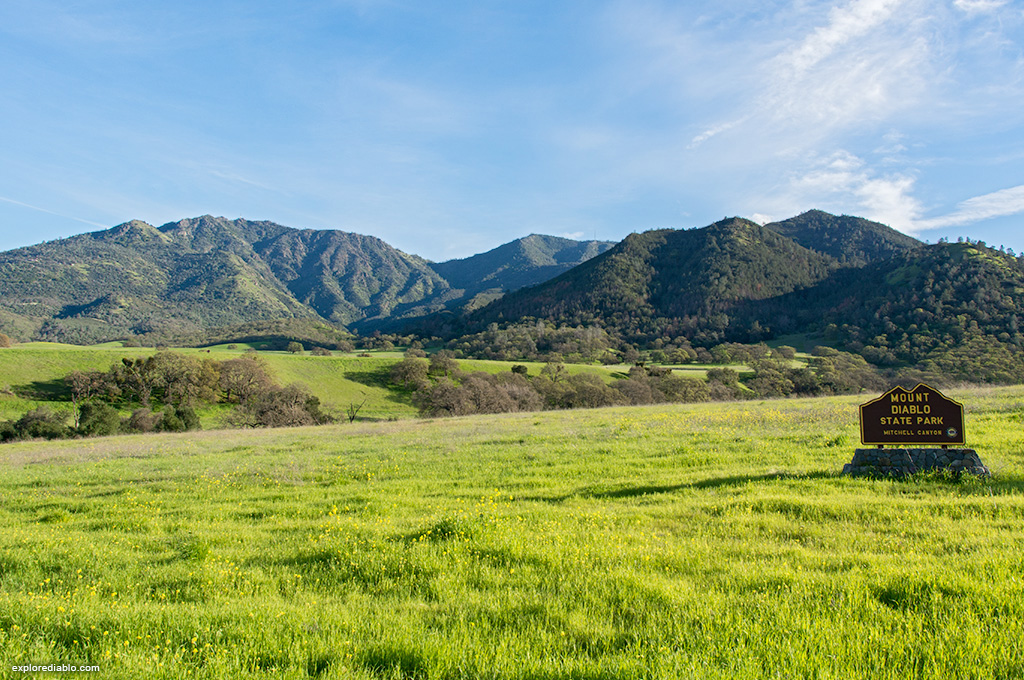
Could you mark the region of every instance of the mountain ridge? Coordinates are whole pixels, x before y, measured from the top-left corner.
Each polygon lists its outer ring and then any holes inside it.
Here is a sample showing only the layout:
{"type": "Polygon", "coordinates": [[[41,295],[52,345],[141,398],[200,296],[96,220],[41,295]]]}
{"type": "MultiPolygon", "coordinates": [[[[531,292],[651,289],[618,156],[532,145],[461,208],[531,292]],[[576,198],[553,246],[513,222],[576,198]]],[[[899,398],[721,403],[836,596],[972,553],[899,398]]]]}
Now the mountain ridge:
{"type": "MultiPolygon", "coordinates": [[[[365,331],[450,308],[457,310],[474,297],[448,283],[426,259],[400,251],[377,237],[334,230],[295,229],[267,221],[234,220],[206,215],[155,226],[136,219],[109,228],[0,253],[0,321],[15,335],[88,343],[148,333],[184,332],[275,319],[320,320],[365,331]]],[[[549,267],[519,266],[515,280],[495,274],[488,283],[491,300],[514,286],[540,282],[552,274],[549,267]]]]}
{"type": "Polygon", "coordinates": [[[155,226],[135,220],[94,232],[0,253],[0,330],[18,339],[43,339],[85,344],[144,335],[149,342],[271,333],[278,341],[296,331],[309,341],[339,345],[349,328],[365,335],[394,331],[452,339],[517,324],[543,322],[562,328],[588,329],[611,339],[612,347],[710,347],[723,342],[755,342],[784,334],[814,335],[883,366],[923,367],[966,379],[978,376],[997,382],[1024,375],[1024,259],[971,242],[927,244],[863,218],[809,211],[787,220],[762,226],[737,216],[695,229],[663,229],[631,234],[615,244],[532,234],[472,257],[437,263],[397,250],[379,238],[334,230],[300,230],[270,222],[203,216],[155,226]]]}

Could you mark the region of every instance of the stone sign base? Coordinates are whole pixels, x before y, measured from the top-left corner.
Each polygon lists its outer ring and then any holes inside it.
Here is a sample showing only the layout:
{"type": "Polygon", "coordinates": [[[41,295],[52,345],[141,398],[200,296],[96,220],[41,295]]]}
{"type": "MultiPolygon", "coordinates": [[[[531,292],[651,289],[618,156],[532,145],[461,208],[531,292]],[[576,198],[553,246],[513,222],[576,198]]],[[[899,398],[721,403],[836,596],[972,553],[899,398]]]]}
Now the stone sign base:
{"type": "Polygon", "coordinates": [[[964,448],[885,448],[864,448],[856,449],[851,463],[844,465],[843,472],[852,476],[903,477],[919,472],[938,471],[948,471],[958,477],[963,472],[983,476],[990,476],[990,472],[980,459],[975,450],[964,448]]]}

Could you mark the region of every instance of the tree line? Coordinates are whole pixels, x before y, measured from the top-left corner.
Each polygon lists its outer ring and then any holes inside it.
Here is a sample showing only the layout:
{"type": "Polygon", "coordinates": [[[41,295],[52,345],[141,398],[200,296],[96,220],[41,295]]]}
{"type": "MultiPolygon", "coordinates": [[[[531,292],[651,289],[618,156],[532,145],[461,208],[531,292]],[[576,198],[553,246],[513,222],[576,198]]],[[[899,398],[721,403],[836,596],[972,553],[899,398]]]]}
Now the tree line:
{"type": "Polygon", "coordinates": [[[773,350],[764,345],[733,345],[715,348],[722,363],[742,361],[752,369],[752,376],[741,382],[739,372],[726,366],[708,368],[706,380],[678,376],[668,367],[638,363],[610,385],[595,373],[569,371],[563,363],[547,362],[538,375],[530,375],[525,365],[515,364],[509,371],[496,373],[462,371],[453,351],[442,350],[427,358],[422,351],[412,350],[390,370],[390,382],[396,388],[407,391],[423,416],[448,416],[555,409],[588,408],[618,405],[639,405],[672,402],[704,402],[797,395],[806,396],[855,392],[881,389],[887,384],[885,379],[859,356],[819,347],[807,368],[790,366],[796,350],[784,347],[773,350]]]}
{"type": "Polygon", "coordinates": [[[163,351],[149,357],[125,357],[106,371],[73,371],[62,380],[72,407],[70,412],[43,406],[28,412],[18,419],[0,422],[0,441],[34,438],[53,439],[80,436],[101,436],[121,433],[176,432],[200,429],[196,407],[220,403],[233,405],[226,418],[227,424],[240,427],[282,427],[331,423],[335,418],[322,410],[319,399],[301,384],[277,385],[262,359],[253,353],[225,361],[195,357],[172,351],[163,351]],[[131,415],[121,416],[128,409],[131,415]]]}

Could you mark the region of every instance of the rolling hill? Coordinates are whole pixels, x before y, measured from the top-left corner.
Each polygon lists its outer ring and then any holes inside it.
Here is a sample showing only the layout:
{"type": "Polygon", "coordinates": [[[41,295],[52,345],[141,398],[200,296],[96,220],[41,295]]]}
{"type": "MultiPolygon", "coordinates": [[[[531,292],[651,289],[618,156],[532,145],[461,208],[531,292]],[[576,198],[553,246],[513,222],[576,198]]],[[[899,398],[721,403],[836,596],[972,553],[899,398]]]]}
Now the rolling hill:
{"type": "Polygon", "coordinates": [[[916,249],[923,245],[920,241],[882,224],[861,218],[843,215],[837,216],[818,210],[812,210],[784,221],[767,224],[766,228],[789,238],[807,248],[834,258],[841,264],[849,266],[859,266],[916,249]]]}
{"type": "Polygon", "coordinates": [[[774,231],[743,219],[731,218],[700,229],[652,231],[631,235],[608,251],[543,284],[516,291],[469,316],[470,326],[529,316],[575,325],[596,323],[630,337],[654,334],[666,323],[674,327],[667,331],[677,336],[703,319],[718,324],[717,318],[741,301],[766,299],[806,287],[826,278],[839,264],[832,258],[804,247],[774,231]]]}
{"type": "Polygon", "coordinates": [[[365,332],[448,308],[458,309],[486,289],[489,300],[519,286],[537,284],[611,245],[538,236],[525,237],[477,258],[438,264],[403,252],[374,237],[333,230],[299,230],[269,222],[206,216],[155,226],[135,220],[104,230],[0,253],[0,323],[7,333],[18,338],[90,343],[142,334],[183,335],[259,321],[290,319],[334,324],[365,332]]]}

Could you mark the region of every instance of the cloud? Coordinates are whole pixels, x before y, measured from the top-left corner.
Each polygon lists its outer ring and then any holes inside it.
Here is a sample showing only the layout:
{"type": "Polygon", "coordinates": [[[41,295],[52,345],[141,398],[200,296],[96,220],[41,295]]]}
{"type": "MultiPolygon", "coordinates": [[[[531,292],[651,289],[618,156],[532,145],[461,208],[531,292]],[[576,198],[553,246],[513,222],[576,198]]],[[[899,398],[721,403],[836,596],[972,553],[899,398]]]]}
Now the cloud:
{"type": "Polygon", "coordinates": [[[817,145],[821,141],[852,130],[868,128],[902,111],[915,108],[937,80],[928,30],[930,22],[916,0],[855,0],[831,10],[825,22],[805,32],[804,37],[763,64],[763,85],[758,97],[758,108],[769,113],[770,124],[785,135],[786,140],[799,146],[817,145]]]}
{"type": "Polygon", "coordinates": [[[779,61],[783,68],[798,76],[805,73],[839,49],[854,39],[865,35],[890,18],[894,10],[903,0],[856,0],[844,7],[836,7],[831,10],[828,24],[818,28],[794,48],[780,55],[779,61]]]}
{"type": "Polygon", "coordinates": [[[780,194],[758,204],[770,209],[770,213],[754,213],[754,220],[760,222],[768,220],[768,214],[795,214],[811,207],[861,216],[883,223],[908,234],[917,235],[929,230],[968,225],[993,218],[1024,214],[1024,184],[961,201],[952,212],[936,217],[922,218],[923,208],[919,200],[913,196],[916,180],[914,176],[900,173],[880,174],[861,159],[846,152],[838,152],[805,173],[793,176],[780,194]]]}
{"type": "Polygon", "coordinates": [[[0,197],[0,201],[26,208],[39,212],[70,220],[105,229],[110,226],[76,217],[66,215],[33,205],[4,197],[0,197]]]}
{"type": "Polygon", "coordinates": [[[970,15],[991,12],[999,9],[1007,4],[1007,0],[954,0],[954,5],[959,9],[970,15]]]}
{"type": "Polygon", "coordinates": [[[760,200],[757,206],[766,212],[754,212],[758,221],[772,214],[793,215],[813,207],[837,213],[854,214],[878,221],[908,233],[919,231],[917,224],[921,211],[921,203],[911,195],[916,181],[913,176],[900,173],[881,174],[872,169],[864,160],[846,151],[839,151],[828,157],[822,158],[805,171],[795,173],[781,190],[769,198],[760,200]]]}
{"type": "Polygon", "coordinates": [[[913,226],[918,230],[923,230],[954,226],[961,226],[988,219],[1024,213],[1024,184],[971,198],[959,203],[954,211],[946,215],[917,221],[913,226]]]}
{"type": "Polygon", "coordinates": [[[716,125],[695,136],[692,140],[688,148],[695,148],[710,138],[739,126],[751,117],[749,116],[737,120],[716,125]]]}

